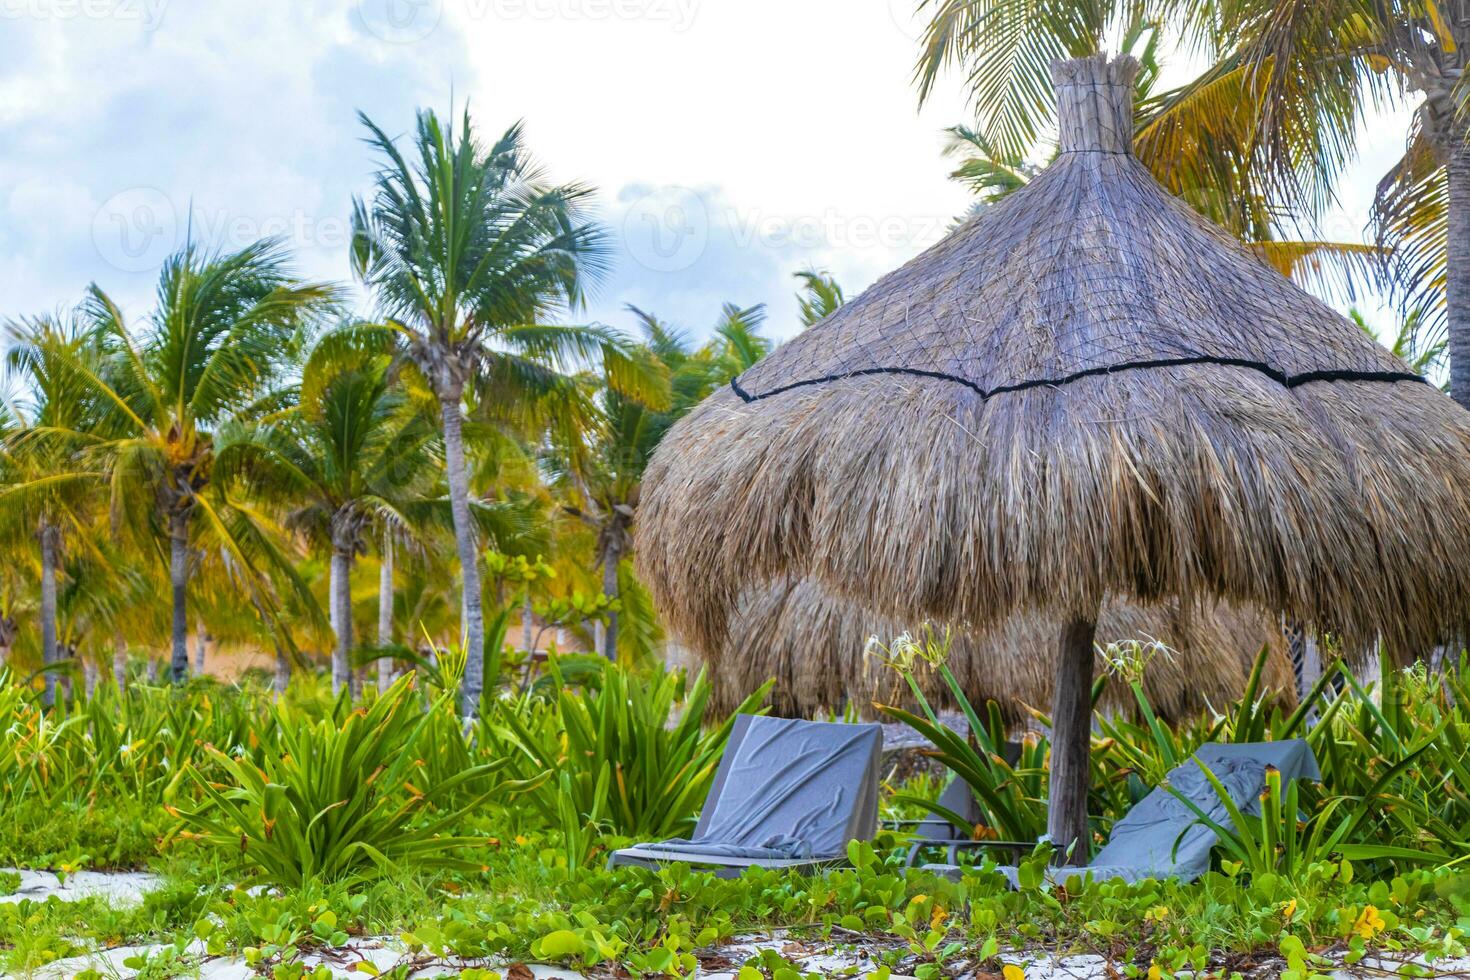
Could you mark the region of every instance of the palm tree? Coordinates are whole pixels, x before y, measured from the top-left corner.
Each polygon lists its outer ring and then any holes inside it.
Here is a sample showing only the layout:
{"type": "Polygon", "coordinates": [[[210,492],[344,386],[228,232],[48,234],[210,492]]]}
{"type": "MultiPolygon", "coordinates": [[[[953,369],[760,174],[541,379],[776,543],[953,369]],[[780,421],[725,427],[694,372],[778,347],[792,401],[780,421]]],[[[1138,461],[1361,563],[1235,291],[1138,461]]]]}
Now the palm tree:
{"type": "Polygon", "coordinates": [[[16,593],[9,587],[11,583],[7,582],[0,594],[0,669],[9,663],[19,630],[15,606],[16,593]]]}
{"type": "MultiPolygon", "coordinates": [[[[656,371],[671,379],[670,391],[676,394],[655,408],[620,394],[604,377],[588,376],[594,404],[590,424],[567,439],[556,440],[547,461],[553,484],[564,492],[563,511],[587,524],[596,534],[595,559],[602,572],[601,592],[614,602],[620,598],[620,575],[623,559],[631,554],[633,528],[643,472],[654,449],[671,424],[696,403],[708,389],[708,372],[681,341],[654,318],[632,306],[650,341],[635,354],[656,371]]],[[[609,612],[600,652],[609,660],[617,659],[619,614],[616,604],[609,612]]]]}
{"type": "MultiPolygon", "coordinates": [[[[19,617],[24,614],[23,607],[29,595],[26,578],[22,572],[20,563],[12,561],[0,568],[0,669],[9,664],[20,629],[19,617]]],[[[15,532],[20,528],[29,529],[29,522],[23,517],[16,519],[15,508],[7,507],[0,503],[0,539],[9,539],[13,543],[18,536],[15,532]]],[[[0,401],[0,445],[10,446],[21,424],[9,404],[0,401]]],[[[7,487],[19,481],[21,469],[11,452],[0,454],[0,487],[7,487]]]]}
{"type": "MultiPolygon", "coordinates": [[[[1285,16],[1271,4],[1256,0],[1230,12],[1211,34],[1218,43],[1236,44],[1243,60],[1261,73],[1263,86],[1274,97],[1293,98],[1291,115],[1301,115],[1345,156],[1353,152],[1362,130],[1356,123],[1370,105],[1402,98],[1405,90],[1418,96],[1405,153],[1379,183],[1372,216],[1379,238],[1391,257],[1389,280],[1409,314],[1427,313],[1432,330],[1444,330],[1449,357],[1450,394],[1470,408],[1470,118],[1464,111],[1463,73],[1470,61],[1470,3],[1460,0],[1435,2],[1350,4],[1338,0],[1285,16]],[[1238,33],[1238,40],[1224,38],[1227,30],[1238,33]]],[[[1290,163],[1290,144],[1278,135],[1292,124],[1283,108],[1268,103],[1260,116],[1261,140],[1268,147],[1282,146],[1281,163],[1290,163]]]]}
{"type": "Polygon", "coordinates": [[[439,470],[437,430],[428,419],[424,398],[416,398],[393,378],[394,350],[381,332],[345,330],[326,334],[312,352],[304,368],[299,404],[266,420],[254,438],[237,442],[218,460],[221,477],[242,478],[254,499],[288,506],[286,525],[328,545],[331,554],[330,601],[337,629],[331,668],[334,694],[346,685],[356,696],[356,677],[352,670],[353,622],[351,579],[357,555],[365,550],[373,528],[379,537],[410,525],[409,508],[433,494],[439,470]]]}
{"type": "MultiPolygon", "coordinates": [[[[942,71],[953,66],[964,73],[977,118],[974,127],[953,129],[950,136],[979,145],[982,157],[1001,165],[995,173],[971,173],[968,179],[1004,192],[1012,176],[1026,177],[1026,160],[1055,122],[1050,66],[1054,60],[1092,55],[1107,49],[1135,54],[1142,67],[1137,79],[1134,152],[1164,186],[1239,235],[1262,217],[1258,202],[1273,200],[1271,182],[1247,164],[1257,153],[1255,117],[1264,96],[1253,73],[1238,59],[1222,58],[1197,79],[1174,91],[1158,91],[1160,72],[1158,55],[1160,23],[1182,24],[1197,34],[1202,28],[1193,15],[1205,5],[1169,0],[1050,0],[1023,4],[992,0],[917,0],[930,14],[914,76],[922,103],[942,71]]],[[[1307,169],[1297,177],[1325,203],[1322,170],[1307,169]]],[[[1301,125],[1292,134],[1302,148],[1318,147],[1315,130],[1301,125]]]]}
{"type": "MultiPolygon", "coordinates": [[[[64,547],[69,539],[78,549],[93,549],[99,474],[79,464],[78,452],[107,432],[106,408],[88,387],[87,378],[100,364],[100,349],[96,337],[79,316],[69,315],[61,317],[45,316],[14,321],[7,326],[12,345],[7,354],[7,372],[22,386],[18,407],[21,422],[11,430],[7,444],[10,482],[0,494],[0,504],[7,508],[7,526],[31,529],[40,545],[40,631],[43,668],[49,668],[63,660],[58,631],[59,575],[63,573],[64,547]]],[[[58,675],[48,669],[45,676],[44,703],[53,703],[58,675]]]]}
{"type": "Polygon", "coordinates": [[[96,663],[112,644],[116,631],[129,613],[129,604],[142,599],[144,574],[122,562],[124,556],[112,553],[110,548],[73,549],[64,558],[64,573],[56,599],[58,615],[56,637],[61,663],[69,662],[73,671],[80,666],[84,677],[86,695],[92,696],[99,673],[96,663]]]}
{"type": "Polygon", "coordinates": [[[411,158],[367,116],[360,116],[382,161],[371,199],[354,203],[354,269],[373,293],[389,326],[398,333],[404,353],[421,372],[438,401],[442,422],[448,485],[460,572],[466,662],[460,706],[467,718],[477,711],[484,682],[485,641],[477,535],[471,511],[464,434],[464,402],[469,393],[483,406],[575,404],[577,386],[554,369],[562,358],[601,359],[611,379],[634,395],[647,388],[616,335],[600,327],[547,325],[547,320],[580,308],[586,289],[604,270],[607,251],[603,232],[584,217],[590,189],[577,183],[549,187],[527,153],[521,125],[514,125],[489,147],[479,144],[466,111],[457,132],[443,127],[432,111],[419,112],[411,158]]]}
{"type": "Polygon", "coordinates": [[[226,555],[239,579],[258,590],[269,571],[300,585],[288,557],[281,552],[265,516],[229,496],[212,481],[215,459],[231,442],[252,430],[247,423],[280,405],[279,374],[303,336],[332,306],[337,293],[329,286],[299,282],[290,274],[284,250],[274,241],[261,241],[230,253],[208,254],[189,244],[167,261],[160,274],[154,310],[140,327],[128,326],[119,308],[99,287],[92,287],[87,312],[108,346],[109,358],[99,370],[82,370],[93,396],[108,403],[120,418],[120,432],[92,446],[88,454],[109,478],[113,510],[123,524],[151,543],[166,539],[171,593],[171,674],[177,684],[188,675],[188,593],[193,543],[226,555]]]}

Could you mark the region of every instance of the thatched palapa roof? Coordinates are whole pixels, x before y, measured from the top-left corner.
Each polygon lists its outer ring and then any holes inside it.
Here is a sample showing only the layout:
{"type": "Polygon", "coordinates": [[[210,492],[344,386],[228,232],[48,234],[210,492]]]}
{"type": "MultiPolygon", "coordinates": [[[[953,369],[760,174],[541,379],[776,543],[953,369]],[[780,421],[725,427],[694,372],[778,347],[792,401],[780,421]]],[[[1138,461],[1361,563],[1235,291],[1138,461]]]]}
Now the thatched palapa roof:
{"type": "MultiPolygon", "coordinates": [[[[638,566],[676,631],[704,650],[723,644],[739,599],[753,583],[812,577],[825,589],[908,623],[925,618],[981,629],[1034,609],[1059,618],[1095,619],[1104,595],[1210,604],[1217,599],[1283,613],[1363,649],[1381,636],[1393,655],[1419,652],[1470,627],[1470,416],[1334,310],[1302,291],[1166,192],[1130,154],[1132,60],[1091,58],[1056,65],[1062,152],[1048,170],[738,377],[671,429],[648,468],[640,512],[638,566]]],[[[1024,668],[1014,656],[992,665],[999,672],[1024,668]]]]}
{"type": "MultiPolygon", "coordinates": [[[[891,704],[907,702],[909,694],[896,674],[862,652],[870,636],[888,644],[906,625],[865,612],[859,603],[832,596],[810,579],[749,589],[737,605],[725,643],[711,651],[694,651],[709,667],[714,689],[712,708],[727,713],[768,677],[777,680],[770,702],[778,715],[813,717],[842,710],[849,701],[864,709],[874,699],[891,704]]],[[[1098,645],[1132,641],[1164,643],[1170,654],[1154,653],[1144,672],[1144,687],[1154,711],[1167,720],[1182,720],[1209,708],[1222,709],[1242,693],[1261,647],[1271,648],[1262,686],[1284,704],[1295,702],[1294,677],[1280,624],[1261,612],[1222,605],[1195,611],[1172,602],[1149,606],[1114,601],[1104,605],[1097,628],[1098,645]]],[[[1055,680],[1048,664],[1060,624],[1042,613],[1019,614],[979,636],[951,631],[950,666],[972,705],[995,700],[1010,723],[1021,727],[1030,720],[1024,706],[1049,709],[1055,680]]],[[[1102,708],[1130,714],[1136,705],[1124,681],[1112,678],[1106,688],[1102,708]]],[[[949,704],[944,687],[931,673],[925,694],[937,703],[949,704]]]]}

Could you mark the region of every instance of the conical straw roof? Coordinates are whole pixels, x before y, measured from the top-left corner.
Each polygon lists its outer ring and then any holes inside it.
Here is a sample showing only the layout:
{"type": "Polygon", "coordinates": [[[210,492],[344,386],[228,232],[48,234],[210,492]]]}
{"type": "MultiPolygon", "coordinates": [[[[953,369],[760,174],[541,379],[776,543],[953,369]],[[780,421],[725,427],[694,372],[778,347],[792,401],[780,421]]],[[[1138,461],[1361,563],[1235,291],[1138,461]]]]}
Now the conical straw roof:
{"type": "MultiPolygon", "coordinates": [[[[832,596],[811,580],[776,583],[748,590],[737,605],[725,643],[718,649],[694,652],[709,667],[714,689],[712,708],[726,713],[769,677],[777,680],[770,702],[778,715],[814,717],[841,712],[849,702],[867,714],[870,703],[904,704],[911,698],[902,681],[876,657],[862,656],[869,636],[887,644],[906,629],[901,623],[865,612],[858,603],[832,596]]],[[[1143,674],[1145,691],[1157,715],[1174,722],[1210,709],[1222,709],[1241,695],[1262,646],[1270,650],[1261,688],[1282,703],[1295,702],[1294,678],[1281,626],[1262,612],[1222,605],[1193,611],[1170,602],[1149,606],[1113,601],[1104,605],[1096,631],[1100,647],[1132,641],[1163,644],[1169,652],[1150,651],[1143,674]]],[[[1042,614],[1019,614],[980,635],[952,631],[948,665],[973,705],[995,700],[1009,722],[1021,728],[1029,721],[1027,706],[1049,711],[1055,680],[1048,661],[1061,623],[1042,614]]],[[[1123,679],[1110,677],[1101,707],[1110,712],[1130,713],[1136,704],[1123,679]]],[[[930,703],[949,705],[946,689],[936,673],[921,674],[930,703]]]]}
{"type": "Polygon", "coordinates": [[[1044,173],[737,378],[671,429],[646,472],[638,535],[640,568],[677,632],[704,649],[722,641],[737,600],[751,583],[808,577],[885,615],[985,627],[1028,609],[1091,620],[1106,595],[1197,603],[1220,599],[1290,615],[1359,649],[1381,637],[1395,657],[1421,651],[1470,626],[1470,416],[1332,309],[1300,290],[1163,190],[1128,151],[1133,61],[1092,58],[1056,65],[1062,152],[1044,173]]]}

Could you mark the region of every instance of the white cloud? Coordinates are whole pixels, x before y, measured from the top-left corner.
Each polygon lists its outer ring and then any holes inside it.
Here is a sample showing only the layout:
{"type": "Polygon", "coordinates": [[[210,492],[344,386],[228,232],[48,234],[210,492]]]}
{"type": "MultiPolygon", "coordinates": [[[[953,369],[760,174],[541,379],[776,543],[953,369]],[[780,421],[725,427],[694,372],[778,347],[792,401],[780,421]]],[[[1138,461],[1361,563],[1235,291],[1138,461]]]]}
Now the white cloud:
{"type": "Polygon", "coordinates": [[[0,44],[0,82],[7,94],[0,120],[0,171],[8,176],[0,197],[0,291],[6,316],[75,301],[93,278],[139,310],[148,300],[158,260],[190,234],[211,245],[234,246],[264,234],[284,234],[295,245],[303,272],[319,278],[345,278],[345,225],[351,194],[366,185],[372,168],[354,112],[363,107],[391,129],[408,127],[416,105],[445,102],[456,75],[471,75],[461,37],[447,33],[430,44],[389,44],[364,30],[355,4],[159,4],[135,19],[105,13],[139,8],[91,0],[99,16],[58,17],[44,0],[22,0],[40,7],[0,7],[6,30],[0,44]]]}

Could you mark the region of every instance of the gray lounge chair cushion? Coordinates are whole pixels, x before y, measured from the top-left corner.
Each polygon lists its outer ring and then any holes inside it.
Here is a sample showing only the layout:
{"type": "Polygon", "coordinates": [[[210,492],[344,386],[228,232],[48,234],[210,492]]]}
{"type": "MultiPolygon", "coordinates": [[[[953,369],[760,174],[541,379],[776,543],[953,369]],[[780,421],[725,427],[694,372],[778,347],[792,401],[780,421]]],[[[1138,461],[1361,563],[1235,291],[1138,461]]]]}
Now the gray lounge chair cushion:
{"type": "MultiPolygon", "coordinates": [[[[1188,804],[1161,787],[1142,800],[1114,825],[1108,844],[1099,850],[1091,863],[1098,869],[1136,869],[1146,876],[1171,875],[1191,879],[1208,870],[1210,853],[1217,840],[1215,832],[1202,822],[1188,804]]],[[[1219,825],[1230,826],[1228,809],[1207,778],[1200,764],[1206,764],[1238,807],[1257,801],[1265,782],[1265,765],[1252,759],[1226,757],[1208,761],[1196,758],[1174,769],[1167,778],[1172,789],[1195,805],[1219,825]]]]}
{"type": "Polygon", "coordinates": [[[876,829],[881,726],[814,722],[754,716],[744,724],[743,736],[726,750],[734,755],[722,763],[722,770],[693,837],[634,846],[618,853],[625,859],[650,859],[656,861],[722,859],[717,862],[782,863],[829,860],[845,856],[848,841],[871,839],[876,829]]]}
{"type": "MultiPolygon", "coordinates": [[[[1047,878],[1054,883],[1089,874],[1098,880],[1121,879],[1127,881],[1171,877],[1192,881],[1208,870],[1211,851],[1218,837],[1189,806],[1163,786],[1151,792],[1114,825],[1110,839],[1086,868],[1050,868],[1047,878]]],[[[1268,765],[1280,770],[1284,781],[1301,778],[1321,779],[1316,761],[1305,741],[1293,740],[1284,742],[1236,744],[1212,743],[1201,747],[1192,759],[1170,772],[1168,782],[1174,791],[1191,801],[1219,826],[1232,827],[1227,809],[1200,766],[1207,766],[1242,812],[1258,812],[1268,765]]],[[[1014,886],[1018,885],[1016,867],[997,867],[1014,886]]],[[[951,865],[926,866],[940,874],[951,874],[951,865]]]]}

